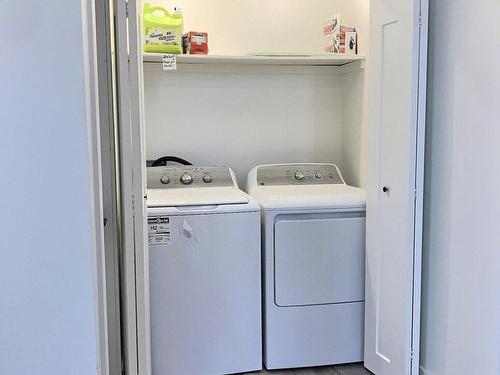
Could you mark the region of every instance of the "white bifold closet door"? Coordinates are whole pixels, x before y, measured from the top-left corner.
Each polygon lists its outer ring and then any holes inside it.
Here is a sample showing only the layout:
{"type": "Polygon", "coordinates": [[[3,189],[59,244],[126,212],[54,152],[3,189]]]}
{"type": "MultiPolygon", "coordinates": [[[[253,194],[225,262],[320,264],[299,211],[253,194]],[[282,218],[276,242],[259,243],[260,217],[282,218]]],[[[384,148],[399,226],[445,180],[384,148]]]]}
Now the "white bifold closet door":
{"type": "Polygon", "coordinates": [[[427,0],[370,0],[370,53],[367,65],[367,96],[364,114],[370,132],[369,141],[369,167],[367,214],[367,242],[365,301],[365,366],[377,375],[418,375],[419,326],[420,322],[420,283],[422,220],[422,197],[424,138],[427,32],[427,0]]]}
{"type": "Polygon", "coordinates": [[[120,186],[121,193],[120,200],[122,221],[121,244],[122,323],[123,369],[126,375],[151,375],[151,368],[149,301],[149,263],[147,245],[146,218],[146,200],[145,131],[144,119],[142,37],[142,0],[113,0],[115,16],[118,107],[120,186]]]}

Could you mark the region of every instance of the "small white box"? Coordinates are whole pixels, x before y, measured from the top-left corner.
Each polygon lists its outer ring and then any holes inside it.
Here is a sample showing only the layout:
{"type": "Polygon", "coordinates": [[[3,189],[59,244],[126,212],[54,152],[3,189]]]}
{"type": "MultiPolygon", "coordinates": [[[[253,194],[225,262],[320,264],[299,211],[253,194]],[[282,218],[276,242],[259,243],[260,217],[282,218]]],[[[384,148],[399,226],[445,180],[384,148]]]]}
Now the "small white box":
{"type": "Polygon", "coordinates": [[[357,54],[357,32],[346,32],[345,35],[345,54],[357,54]]]}

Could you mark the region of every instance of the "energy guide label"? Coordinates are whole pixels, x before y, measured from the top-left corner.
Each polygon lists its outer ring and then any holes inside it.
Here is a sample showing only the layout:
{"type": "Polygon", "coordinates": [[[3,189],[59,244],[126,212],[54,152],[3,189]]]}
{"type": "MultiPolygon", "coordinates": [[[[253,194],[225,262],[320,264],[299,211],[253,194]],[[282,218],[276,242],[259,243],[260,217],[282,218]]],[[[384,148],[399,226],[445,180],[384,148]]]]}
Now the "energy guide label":
{"type": "Polygon", "coordinates": [[[171,241],[171,237],[170,222],[169,217],[162,216],[160,217],[154,217],[148,218],[148,228],[149,226],[148,239],[149,245],[160,245],[169,244],[171,241]]]}

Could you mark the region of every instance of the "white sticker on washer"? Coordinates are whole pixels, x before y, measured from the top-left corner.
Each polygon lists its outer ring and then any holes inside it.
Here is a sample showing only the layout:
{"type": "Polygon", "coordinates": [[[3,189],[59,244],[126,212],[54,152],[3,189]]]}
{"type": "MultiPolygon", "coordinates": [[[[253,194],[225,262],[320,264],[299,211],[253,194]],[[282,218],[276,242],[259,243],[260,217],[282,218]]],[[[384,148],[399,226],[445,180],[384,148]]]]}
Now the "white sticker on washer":
{"type": "Polygon", "coordinates": [[[148,228],[149,226],[148,239],[149,245],[162,245],[171,243],[171,237],[170,222],[169,217],[163,216],[153,217],[148,218],[148,228]]]}

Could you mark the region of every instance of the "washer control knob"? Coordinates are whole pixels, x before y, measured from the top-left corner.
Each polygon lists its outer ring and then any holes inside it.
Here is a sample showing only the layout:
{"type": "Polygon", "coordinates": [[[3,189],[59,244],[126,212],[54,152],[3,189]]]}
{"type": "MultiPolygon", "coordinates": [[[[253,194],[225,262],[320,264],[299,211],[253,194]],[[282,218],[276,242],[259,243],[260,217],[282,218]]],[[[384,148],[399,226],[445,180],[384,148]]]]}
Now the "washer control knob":
{"type": "Polygon", "coordinates": [[[314,172],[314,179],[317,180],[321,180],[323,177],[321,173],[320,172],[316,172],[315,174],[314,172]]]}
{"type": "Polygon", "coordinates": [[[193,182],[193,178],[190,174],[186,173],[184,173],[180,178],[180,182],[185,185],[188,185],[192,183],[193,182]]]}
{"type": "Polygon", "coordinates": [[[303,181],[305,178],[305,176],[303,172],[301,171],[296,171],[294,175],[294,179],[297,181],[303,181]]]}
{"type": "Polygon", "coordinates": [[[170,182],[170,178],[168,176],[164,175],[160,178],[160,182],[163,184],[168,184],[170,182]]]}
{"type": "Polygon", "coordinates": [[[211,175],[209,174],[205,174],[203,177],[203,181],[206,183],[211,183],[213,179],[211,175]]]}

